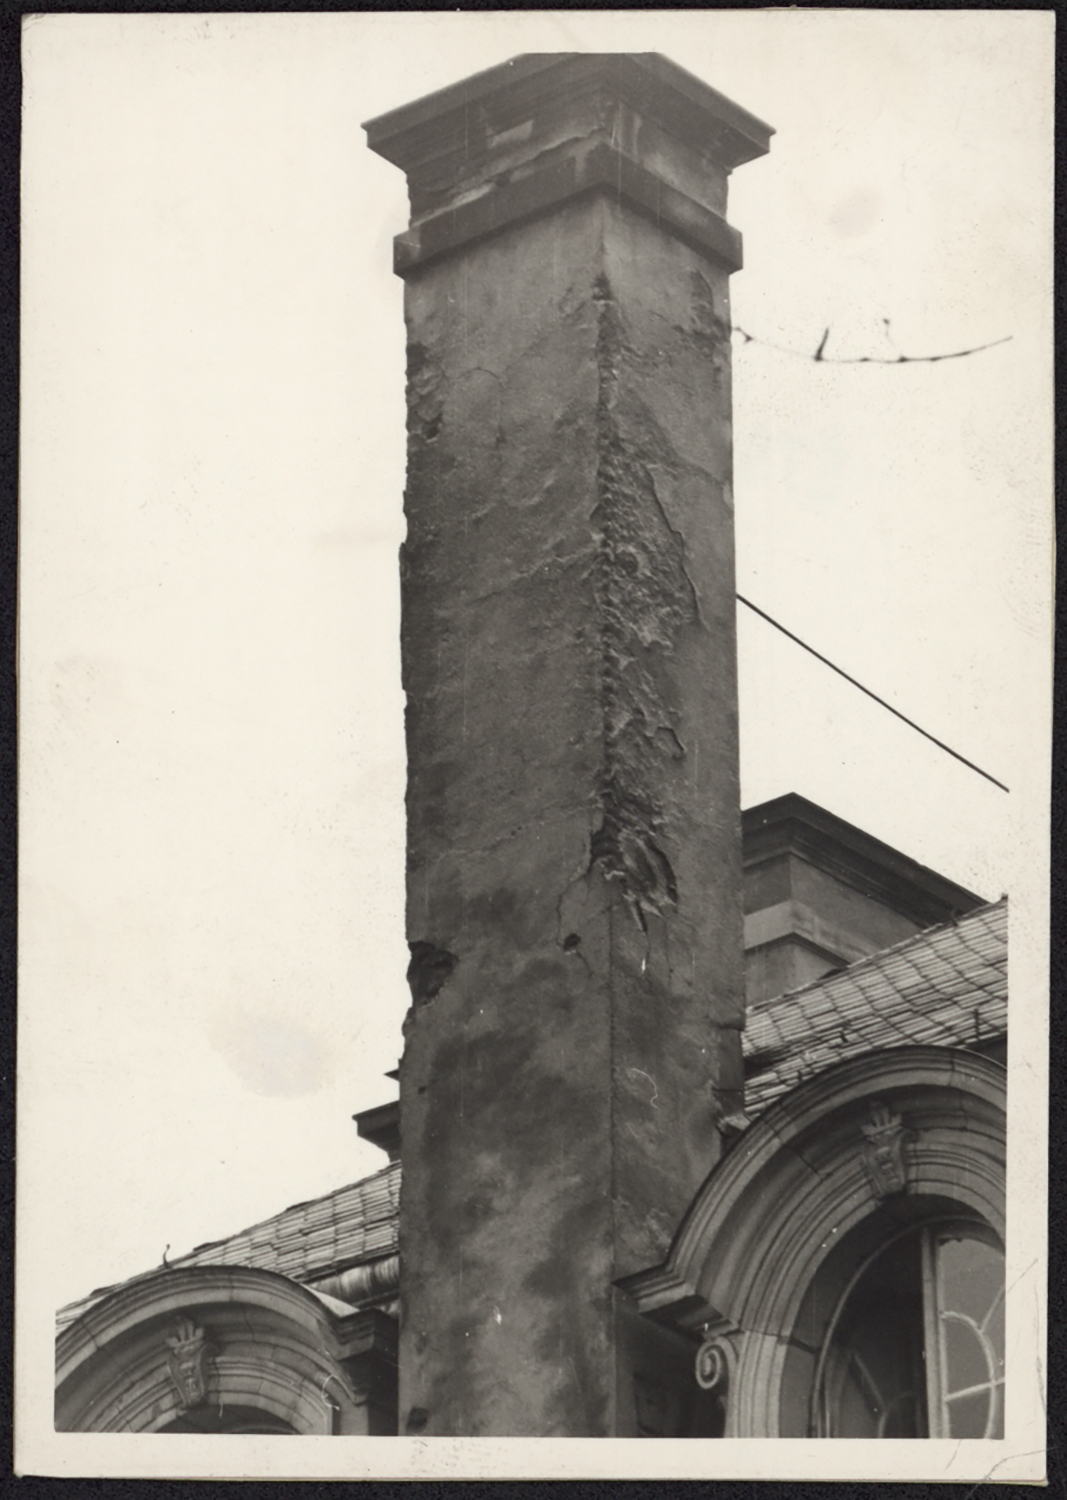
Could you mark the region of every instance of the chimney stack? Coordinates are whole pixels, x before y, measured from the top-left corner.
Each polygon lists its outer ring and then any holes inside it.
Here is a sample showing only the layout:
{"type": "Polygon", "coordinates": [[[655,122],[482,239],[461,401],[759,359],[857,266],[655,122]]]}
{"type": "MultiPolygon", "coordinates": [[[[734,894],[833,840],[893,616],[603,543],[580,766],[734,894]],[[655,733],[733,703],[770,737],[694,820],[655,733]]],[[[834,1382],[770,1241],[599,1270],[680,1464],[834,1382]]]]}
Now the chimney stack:
{"type": "Polygon", "coordinates": [[[402,1138],[400,1432],[456,1435],[615,1435],[642,1430],[634,1394],[634,1339],[617,1279],[658,1262],[720,1149],[716,1120],[740,1107],[743,1004],[728,276],[741,265],[740,237],[724,220],[728,172],[768,150],[769,127],[659,55],[526,55],[370,122],[369,145],[408,174],[412,224],[395,242],[408,334],[408,466],[402,576],[408,770],[407,921],[412,999],[400,1072],[402,1138]]]}

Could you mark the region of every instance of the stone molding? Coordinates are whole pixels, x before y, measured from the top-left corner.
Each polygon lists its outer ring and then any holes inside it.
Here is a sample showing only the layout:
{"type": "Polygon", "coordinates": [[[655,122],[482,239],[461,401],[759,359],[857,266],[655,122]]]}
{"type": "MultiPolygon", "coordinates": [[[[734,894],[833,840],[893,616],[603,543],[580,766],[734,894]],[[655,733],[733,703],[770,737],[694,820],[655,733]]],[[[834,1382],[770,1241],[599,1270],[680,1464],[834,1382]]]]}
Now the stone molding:
{"type": "Polygon", "coordinates": [[[700,1192],[677,1235],[666,1262],[621,1283],[643,1313],[698,1338],[730,1333],[739,1338],[736,1372],[732,1372],[727,1435],[776,1436],[785,1359],[802,1301],[826,1257],[885,1205],[873,1188],[865,1153],[872,1116],[907,1133],[906,1177],[895,1186],[891,1199],[918,1223],[927,1211],[947,1212],[946,1206],[989,1227],[1004,1239],[1005,1071],[1001,1065],[974,1053],[926,1047],[904,1047],[862,1056],[830,1069],[778,1102],[741,1135],[700,1192]]]}
{"type": "Polygon", "coordinates": [[[851,963],[872,956],[872,944],[859,942],[854,935],[838,924],[828,921],[808,904],[794,897],[746,914],[744,918],[744,942],[746,954],[775,943],[790,941],[802,944],[809,950],[838,964],[842,962],[851,963]]]}
{"type": "Polygon", "coordinates": [[[741,238],[724,219],[726,177],[732,168],[767,152],[772,131],[758,119],[657,54],[562,54],[523,56],[365,124],[369,147],[406,171],[411,199],[411,227],[395,241],[395,269],[401,276],[461,246],[545,212],[579,194],[606,192],[733,271],[741,266],[741,238]]]}
{"type": "Polygon", "coordinates": [[[742,811],[744,863],[746,872],[791,854],[914,922],[920,930],[970,912],[983,904],[981,898],[798,794],[791,793],[742,811]]]}
{"type": "Polygon", "coordinates": [[[368,1408],[388,1409],[395,1362],[395,1343],[379,1328],[384,1316],[374,1312],[337,1315],[309,1290],[275,1273],[238,1267],[195,1267],[163,1270],[129,1283],[97,1302],[61,1333],[57,1341],[56,1429],[64,1431],[157,1432],[194,1411],[209,1413],[234,1407],[255,1410],[299,1434],[357,1434],[384,1428],[369,1425],[368,1408]],[[175,1342],[210,1351],[198,1364],[198,1381],[174,1377],[175,1342]]]}
{"type": "Polygon", "coordinates": [[[606,193],[670,231],[693,248],[736,272],[743,264],[741,235],[720,216],[666,183],[610,145],[595,142],[569,156],[530,172],[490,194],[421,221],[394,239],[394,271],[402,277],[418,267],[470,243],[551,210],[577,196],[598,191],[606,193]]]}
{"type": "Polygon", "coordinates": [[[679,139],[697,138],[704,152],[731,169],[766,153],[773,128],[660,53],[534,53],[523,54],[379,116],[365,124],[370,147],[407,171],[459,154],[467,156],[480,135],[494,145],[529,143],[531,102],[554,101],[556,106],[575,110],[577,100],[599,86],[608,89],[615,100],[653,119],[679,139]]]}
{"type": "Polygon", "coordinates": [[[909,1133],[900,1116],[894,1114],[879,1100],[872,1100],[870,1106],[870,1121],[861,1125],[862,1139],[862,1160],[870,1181],[872,1195],[879,1201],[906,1190],[907,1183],[907,1165],[904,1148],[909,1133]]]}

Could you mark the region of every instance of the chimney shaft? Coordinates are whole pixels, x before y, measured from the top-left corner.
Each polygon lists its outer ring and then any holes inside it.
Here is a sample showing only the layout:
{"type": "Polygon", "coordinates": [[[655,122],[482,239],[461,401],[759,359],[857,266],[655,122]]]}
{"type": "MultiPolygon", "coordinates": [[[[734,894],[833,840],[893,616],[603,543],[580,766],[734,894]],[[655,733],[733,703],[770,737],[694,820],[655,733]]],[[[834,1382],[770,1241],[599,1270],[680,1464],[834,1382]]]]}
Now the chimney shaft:
{"type": "Polygon", "coordinates": [[[404,685],[407,693],[408,797],[407,916],[412,996],[400,1073],[402,1135],[400,1431],[461,1435],[609,1435],[636,1429],[617,1278],[658,1262],[719,1149],[716,1119],[740,1106],[743,981],[731,455],[729,273],[740,265],[740,239],[723,218],[729,169],[767,150],[768,127],[661,57],[566,55],[525,56],[370,123],[369,144],[408,173],[413,221],[395,243],[408,331],[408,533],[402,556],[404,685]]]}

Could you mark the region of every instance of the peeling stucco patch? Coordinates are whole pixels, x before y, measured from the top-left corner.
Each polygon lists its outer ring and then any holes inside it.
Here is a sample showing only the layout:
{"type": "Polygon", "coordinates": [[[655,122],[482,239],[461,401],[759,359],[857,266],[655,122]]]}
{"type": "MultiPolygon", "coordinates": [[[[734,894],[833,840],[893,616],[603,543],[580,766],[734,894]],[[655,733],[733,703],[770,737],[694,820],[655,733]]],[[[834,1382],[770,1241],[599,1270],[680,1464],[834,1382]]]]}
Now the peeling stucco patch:
{"type": "MultiPolygon", "coordinates": [[[[625,326],[606,275],[596,280],[598,393],[597,414],[598,459],[596,504],[593,515],[599,542],[596,582],[601,629],[600,685],[604,723],[604,764],[600,789],[600,822],[591,842],[591,860],[618,884],[642,928],[647,914],[675,906],[679,898],[675,872],[662,846],[664,761],[684,760],[685,749],[677,730],[679,715],[664,684],[664,667],[683,630],[700,622],[697,595],[687,570],[684,538],[668,521],[650,469],[633,441],[624,437],[616,413],[621,365],[626,355],[625,326]]],[[[657,441],[656,466],[670,466],[671,456],[657,441]]]]}

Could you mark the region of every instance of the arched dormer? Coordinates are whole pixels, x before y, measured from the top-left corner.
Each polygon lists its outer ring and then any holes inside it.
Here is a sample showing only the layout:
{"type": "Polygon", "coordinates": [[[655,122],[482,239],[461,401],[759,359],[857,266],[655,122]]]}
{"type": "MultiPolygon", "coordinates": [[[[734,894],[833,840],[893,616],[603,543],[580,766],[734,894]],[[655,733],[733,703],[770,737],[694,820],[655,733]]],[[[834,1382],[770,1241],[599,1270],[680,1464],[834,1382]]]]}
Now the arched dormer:
{"type": "Polygon", "coordinates": [[[624,1282],[641,1313],[701,1341],[697,1379],[720,1396],[726,1436],[909,1435],[996,1436],[1002,1407],[1005,1072],[1001,1064],[962,1050],[905,1047],[863,1055],[829,1069],[782,1098],[742,1135],[696,1196],[664,1264],[624,1282]]]}
{"type": "Polygon", "coordinates": [[[165,1269],[127,1283],[90,1306],[60,1334],[57,1344],[56,1430],[139,1433],[248,1432],[306,1435],[363,1434],[395,1430],[395,1413],[377,1409],[373,1393],[381,1384],[377,1366],[396,1363],[393,1321],[374,1310],[357,1311],[272,1272],[230,1265],[165,1269]]]}

